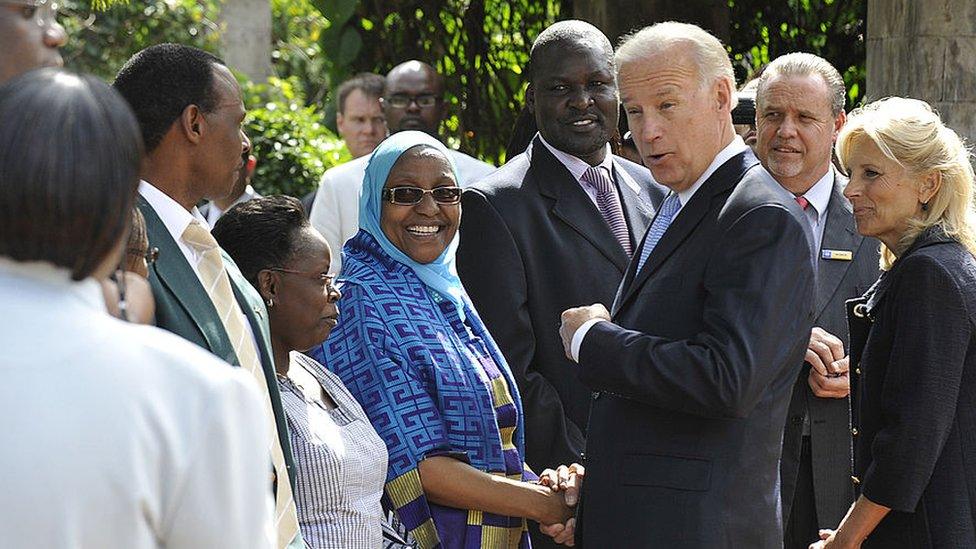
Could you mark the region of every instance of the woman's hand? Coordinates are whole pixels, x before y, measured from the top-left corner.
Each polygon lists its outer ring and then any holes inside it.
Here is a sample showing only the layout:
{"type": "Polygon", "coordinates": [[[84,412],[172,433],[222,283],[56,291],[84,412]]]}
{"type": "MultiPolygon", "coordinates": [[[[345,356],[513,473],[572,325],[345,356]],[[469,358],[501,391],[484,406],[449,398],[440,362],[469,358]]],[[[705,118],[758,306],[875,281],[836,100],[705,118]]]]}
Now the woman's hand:
{"type": "Polygon", "coordinates": [[[810,545],[808,549],[859,549],[862,545],[859,543],[853,543],[845,544],[836,537],[837,531],[827,529],[823,529],[819,531],[820,540],[810,545]]]}
{"type": "MultiPolygon", "coordinates": [[[[546,469],[539,478],[539,484],[548,487],[554,492],[563,492],[562,502],[569,508],[575,507],[579,500],[579,493],[585,473],[585,469],[582,465],[575,463],[569,466],[562,465],[555,469],[546,469]]],[[[574,546],[575,518],[571,517],[564,523],[546,524],[540,523],[540,531],[553,538],[555,542],[569,546],[574,546]]]]}

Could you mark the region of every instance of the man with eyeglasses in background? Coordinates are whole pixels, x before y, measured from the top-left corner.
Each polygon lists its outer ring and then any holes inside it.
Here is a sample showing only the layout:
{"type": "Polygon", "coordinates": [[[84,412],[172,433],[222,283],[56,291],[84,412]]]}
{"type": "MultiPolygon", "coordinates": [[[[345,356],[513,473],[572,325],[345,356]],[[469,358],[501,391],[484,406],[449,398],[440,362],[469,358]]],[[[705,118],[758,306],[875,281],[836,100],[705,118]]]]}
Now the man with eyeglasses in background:
{"type": "MultiPolygon", "coordinates": [[[[380,101],[390,134],[405,130],[420,130],[440,139],[439,132],[440,126],[447,113],[447,106],[444,100],[444,78],[429,64],[416,60],[410,60],[396,66],[387,74],[385,91],[380,101]]],[[[337,274],[341,267],[341,251],[344,243],[358,232],[359,226],[358,212],[359,194],[369,154],[342,165],[343,178],[331,178],[320,186],[309,215],[310,223],[325,236],[334,252],[330,273],[337,274]]],[[[459,151],[449,150],[458,171],[460,185],[464,187],[491,173],[496,168],[459,151]]]]}
{"type": "Polygon", "coordinates": [[[59,50],[67,41],[67,35],[64,29],[57,21],[57,4],[46,0],[0,0],[0,85],[21,74],[37,68],[46,67],[60,67],[63,63],[59,50]]]}

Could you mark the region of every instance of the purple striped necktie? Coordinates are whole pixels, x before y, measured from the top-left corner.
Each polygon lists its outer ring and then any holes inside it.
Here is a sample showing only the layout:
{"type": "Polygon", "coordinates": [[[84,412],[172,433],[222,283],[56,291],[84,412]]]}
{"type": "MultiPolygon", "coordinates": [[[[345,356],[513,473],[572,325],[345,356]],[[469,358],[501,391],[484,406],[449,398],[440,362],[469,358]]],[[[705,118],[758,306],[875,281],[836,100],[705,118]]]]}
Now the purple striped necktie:
{"type": "Polygon", "coordinates": [[[597,191],[596,201],[599,210],[614,236],[621,245],[628,257],[632,257],[632,247],[628,227],[622,209],[621,202],[607,170],[600,166],[588,168],[582,176],[582,180],[593,186],[597,191]]]}

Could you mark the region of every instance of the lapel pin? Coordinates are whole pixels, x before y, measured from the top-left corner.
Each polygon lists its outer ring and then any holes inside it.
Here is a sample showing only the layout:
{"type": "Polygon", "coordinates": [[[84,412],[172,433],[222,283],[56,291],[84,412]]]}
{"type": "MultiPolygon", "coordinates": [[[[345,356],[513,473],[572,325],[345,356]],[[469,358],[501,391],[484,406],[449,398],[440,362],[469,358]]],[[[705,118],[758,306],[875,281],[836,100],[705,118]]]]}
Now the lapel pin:
{"type": "Polygon", "coordinates": [[[821,258],[825,260],[852,261],[853,255],[852,251],[846,250],[835,250],[823,249],[821,253],[821,258]]]}

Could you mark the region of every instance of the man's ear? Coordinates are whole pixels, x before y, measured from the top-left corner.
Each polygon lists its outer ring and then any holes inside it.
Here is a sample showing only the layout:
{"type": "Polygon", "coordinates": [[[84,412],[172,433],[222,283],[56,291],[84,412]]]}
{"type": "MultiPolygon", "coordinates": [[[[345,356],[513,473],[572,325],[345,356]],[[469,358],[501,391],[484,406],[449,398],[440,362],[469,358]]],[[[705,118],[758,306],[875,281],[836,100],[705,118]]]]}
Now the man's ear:
{"type": "Polygon", "coordinates": [[[185,138],[192,143],[196,144],[200,142],[206,123],[202,112],[197,105],[190,104],[186,107],[181,114],[179,119],[180,127],[185,138]]]}
{"type": "Polygon", "coordinates": [[[717,102],[716,106],[721,110],[725,110],[727,112],[731,112],[732,108],[731,100],[735,92],[729,79],[727,78],[718,78],[715,83],[714,96],[717,102]]]}
{"type": "Polygon", "coordinates": [[[277,295],[278,277],[275,272],[267,269],[257,272],[258,291],[265,303],[276,301],[278,296],[277,295]]]}

